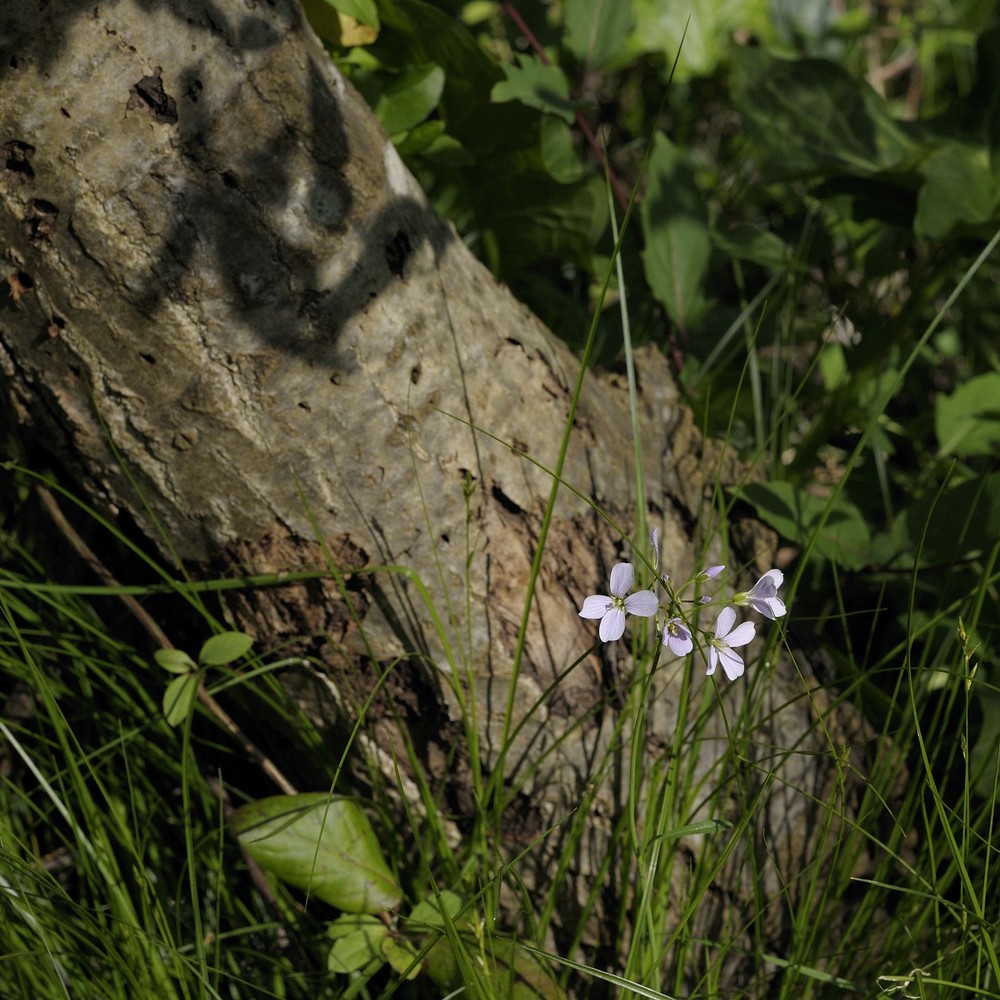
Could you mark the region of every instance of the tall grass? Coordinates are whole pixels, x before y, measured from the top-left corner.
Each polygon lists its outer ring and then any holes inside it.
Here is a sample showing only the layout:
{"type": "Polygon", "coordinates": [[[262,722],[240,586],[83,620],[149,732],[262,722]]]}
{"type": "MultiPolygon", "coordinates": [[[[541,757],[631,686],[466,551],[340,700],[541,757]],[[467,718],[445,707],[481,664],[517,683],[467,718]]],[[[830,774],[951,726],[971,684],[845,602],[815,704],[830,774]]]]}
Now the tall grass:
{"type": "MultiPolygon", "coordinates": [[[[632,665],[606,751],[594,762],[593,785],[618,769],[631,789],[589,899],[568,922],[559,886],[586,838],[592,792],[513,858],[501,850],[501,815],[513,792],[504,786],[504,757],[519,733],[513,714],[516,662],[503,720],[504,744],[491,772],[483,764],[470,658],[471,604],[399,567],[377,569],[385,578],[405,576],[434,610],[469,752],[473,814],[469,835],[457,843],[432,779],[400,728],[417,792],[404,797],[406,828],[385,832],[383,844],[415,899],[453,889],[464,898],[464,918],[444,925],[466,995],[506,998],[525,988],[517,977],[496,975],[512,895],[519,902],[523,950],[554,966],[561,988],[581,995],[716,998],[738,978],[744,995],[792,998],[844,996],[1000,997],[994,824],[1000,753],[973,768],[969,752],[981,726],[978,691],[998,692],[974,647],[986,604],[996,601],[1000,545],[992,542],[979,565],[975,591],[928,617],[916,613],[922,577],[918,552],[906,591],[909,605],[905,642],[887,649],[879,641],[880,617],[873,607],[869,635],[859,632],[839,577],[818,633],[841,683],[821,689],[792,635],[812,624],[795,618],[796,594],[818,562],[803,552],[788,589],[789,632],[773,628],[735,693],[724,681],[704,684],[702,657],[668,662],[653,634],[631,619],[632,665]],[[778,793],[814,809],[811,845],[821,845],[779,884],[764,819],[768,802],[778,793]],[[761,745],[771,717],[790,706],[810,714],[811,723],[796,746],[761,745]],[[657,703],[668,690],[678,705],[674,738],[654,759],[643,750],[657,703]],[[563,859],[541,896],[521,876],[533,854],[558,835],[563,859]],[[835,778],[822,789],[805,783],[810,759],[835,778]],[[833,719],[845,705],[865,721],[847,734],[833,719]],[[777,953],[770,929],[778,913],[789,928],[777,953]],[[591,923],[600,913],[605,946],[593,949],[591,923]],[[778,659],[798,684],[774,687],[778,659]]],[[[436,987],[385,970],[346,978],[326,971],[327,929],[295,895],[260,876],[227,830],[227,810],[265,785],[235,739],[202,707],[179,729],[166,725],[160,703],[165,677],[115,603],[125,589],[66,583],[39,539],[6,531],[0,580],[0,669],[6,701],[0,731],[0,995],[7,997],[375,997],[433,995],[436,987]]],[[[312,771],[337,787],[344,758],[328,759],[321,740],[272,675],[276,652],[263,650],[240,672],[208,681],[272,712],[292,741],[283,758],[308,757],[312,771]]],[[[762,405],[760,361],[748,336],[746,375],[757,423],[752,463],[766,464],[791,415],[762,405]]],[[[218,629],[207,582],[176,581],[160,566],[179,603],[202,615],[205,636],[218,629]]],[[[400,799],[383,771],[371,768],[374,801],[400,799]]],[[[628,540],[640,566],[651,559],[643,526],[628,540]]],[[[555,466],[548,511],[551,518],[565,486],[555,466]]],[[[707,562],[720,540],[706,537],[694,561],[707,562]]],[[[863,437],[842,471],[844,487],[867,440],[863,437]]],[[[723,519],[732,500],[717,480],[715,493],[723,519]]],[[[470,573],[476,548],[470,511],[466,546],[470,573]]],[[[9,465],[7,482],[25,484],[31,477],[9,465]]],[[[526,593],[519,657],[533,602],[526,593]]],[[[106,521],[104,542],[128,545],[106,521]]],[[[643,510],[644,482],[636,478],[636,510],[643,510]]],[[[163,588],[137,586],[128,591],[149,597],[163,588]]],[[[542,531],[532,578],[545,557],[542,531]]],[[[365,737],[364,706],[360,716],[354,739],[365,737]]],[[[791,372],[778,369],[773,382],[787,384],[791,372]]],[[[335,581],[346,567],[324,568],[335,581]]],[[[561,441],[565,456],[573,414],[561,441]]],[[[637,363],[626,340],[629,370],[637,363]]]]}

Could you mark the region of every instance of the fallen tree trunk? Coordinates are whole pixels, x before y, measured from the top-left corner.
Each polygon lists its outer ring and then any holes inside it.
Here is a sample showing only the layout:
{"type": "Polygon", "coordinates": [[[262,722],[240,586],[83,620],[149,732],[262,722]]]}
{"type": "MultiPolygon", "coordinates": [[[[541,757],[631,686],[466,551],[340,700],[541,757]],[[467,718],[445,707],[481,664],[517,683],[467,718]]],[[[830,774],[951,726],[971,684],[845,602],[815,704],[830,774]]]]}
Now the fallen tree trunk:
{"type": "MultiPolygon", "coordinates": [[[[459,697],[473,701],[484,771],[503,767],[507,847],[520,848],[588,803],[587,827],[565,891],[567,914],[583,903],[604,863],[614,824],[627,805],[628,741],[614,730],[629,672],[626,643],[606,647],[545,692],[594,641],[595,629],[576,615],[585,595],[601,590],[613,562],[630,554],[589,505],[563,489],[548,536],[520,661],[516,653],[535,552],[577,370],[577,360],[492,278],[430,208],[368,109],[334,68],[292,0],[255,5],[192,0],[181,17],[176,4],[133,0],[96,7],[52,0],[40,32],[33,3],[6,9],[0,66],[0,227],[10,298],[0,320],[3,378],[18,412],[105,510],[127,514],[148,538],[195,573],[220,564],[236,575],[287,573],[333,565],[350,577],[347,591],[328,579],[244,594],[234,608],[262,649],[292,639],[327,666],[287,677],[288,686],[326,725],[352,714],[385,670],[391,673],[366,722],[364,744],[393,782],[401,726],[458,819],[470,809],[470,739],[459,697]],[[386,571],[357,572],[378,565],[404,565],[428,586],[445,623],[446,642],[412,580],[386,571]],[[605,753],[619,768],[594,771],[605,753]],[[506,756],[499,748],[515,728],[518,734],[506,756]]],[[[826,702],[780,659],[770,665],[746,759],[775,757],[752,827],[767,839],[767,856],[750,865],[753,843],[738,848],[704,927],[723,927],[749,899],[775,898],[819,849],[816,810],[840,780],[831,747],[814,725],[826,702]]],[[[647,518],[660,529],[662,565],[681,578],[711,533],[732,528],[737,562],[768,568],[769,540],[753,526],[713,524],[703,477],[743,475],[727,450],[702,443],[662,360],[650,350],[640,361],[647,518]]],[[[630,531],[636,520],[627,394],[619,379],[586,378],[562,477],[630,531]]],[[[679,726],[675,670],[660,670],[644,746],[656,759],[679,726]]],[[[539,893],[551,880],[564,842],[558,828],[535,848],[522,877],[539,893]]],[[[700,773],[713,774],[729,752],[720,720],[697,752],[700,773]]],[[[606,899],[593,914],[594,942],[614,905],[606,899]]],[[[788,916],[775,907],[772,944],[789,932],[788,916]]],[[[846,741],[853,721],[831,715],[829,728],[846,741]]],[[[746,685],[725,690],[729,712],[738,712],[746,685]]]]}

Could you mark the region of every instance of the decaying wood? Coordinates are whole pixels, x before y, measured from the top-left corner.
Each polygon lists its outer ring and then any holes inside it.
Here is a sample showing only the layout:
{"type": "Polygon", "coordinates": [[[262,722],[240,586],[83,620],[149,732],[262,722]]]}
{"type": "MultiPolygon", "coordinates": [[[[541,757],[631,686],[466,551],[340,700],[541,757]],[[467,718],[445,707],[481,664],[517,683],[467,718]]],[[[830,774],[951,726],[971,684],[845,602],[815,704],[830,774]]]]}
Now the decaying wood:
{"type": "MultiPolygon", "coordinates": [[[[245,575],[337,566],[346,576],[352,609],[332,578],[244,595],[233,607],[263,648],[292,639],[328,665],[323,673],[288,675],[289,688],[331,725],[356,709],[385,669],[391,674],[365,728],[365,744],[396,777],[388,752],[405,726],[457,818],[469,807],[467,741],[454,684],[475,700],[485,767],[496,766],[517,637],[536,543],[577,367],[576,359],[492,278],[434,213],[370,113],[323,52],[293,0],[81,3],[16,0],[0,14],[0,245],[9,294],[0,317],[0,361],[11,405],[106,510],[126,514],[167,554],[198,570],[214,564],[245,575]],[[417,588],[399,574],[355,571],[377,565],[406,565],[425,582],[473,679],[458,678],[417,588]]],[[[527,719],[504,763],[511,800],[507,846],[516,850],[587,803],[589,826],[565,892],[568,911],[585,897],[605,858],[610,830],[625,806],[628,740],[614,736],[628,665],[625,642],[579,665],[545,698],[542,692],[594,642],[595,627],[576,616],[583,597],[604,588],[611,563],[629,553],[587,503],[563,489],[541,566],[512,720],[527,719]],[[617,773],[594,771],[608,749],[619,763],[617,773]]],[[[743,749],[753,781],[769,786],[751,823],[761,840],[736,850],[706,923],[740,932],[748,899],[775,899],[769,923],[777,943],[790,927],[782,889],[822,847],[816,817],[842,774],[817,719],[827,705],[782,658],[757,668],[772,674],[754,710],[762,721],[743,749]]],[[[662,564],[678,579],[692,569],[692,552],[717,529],[703,486],[719,470],[732,481],[744,474],[724,448],[705,448],[662,360],[649,350],[640,359],[648,517],[660,528],[662,564]]],[[[631,532],[636,521],[627,397],[619,378],[587,378],[563,478],[631,532]]],[[[677,727],[678,666],[662,668],[650,709],[649,755],[661,759],[677,727]]],[[[735,765],[718,711],[694,753],[704,775],[735,765]]],[[[523,866],[529,888],[544,888],[563,841],[558,824],[523,866]]],[[[733,558],[750,570],[768,567],[767,536],[743,525],[733,558]]],[[[835,745],[852,739],[850,718],[828,718],[835,745]]],[[[743,682],[722,688],[730,719],[745,696],[743,682]]]]}

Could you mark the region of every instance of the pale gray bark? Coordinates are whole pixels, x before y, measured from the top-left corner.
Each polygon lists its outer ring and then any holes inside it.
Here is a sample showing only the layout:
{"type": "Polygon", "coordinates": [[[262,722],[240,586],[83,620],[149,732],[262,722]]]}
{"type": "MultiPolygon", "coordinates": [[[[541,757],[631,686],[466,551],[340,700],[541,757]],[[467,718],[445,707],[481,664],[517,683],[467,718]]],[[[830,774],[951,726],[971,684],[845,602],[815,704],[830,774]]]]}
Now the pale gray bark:
{"type": "MultiPolygon", "coordinates": [[[[105,510],[126,512],[152,540],[193,567],[222,563],[248,574],[324,567],[328,551],[343,571],[384,562],[410,566],[430,587],[453,643],[471,663],[480,739],[493,763],[537,531],[552,480],[533,464],[462,421],[467,420],[552,468],[578,362],[476,262],[450,228],[437,219],[365,105],[335,70],[292,1],[162,0],[11,2],[0,13],[0,235],[11,294],[0,311],[0,352],[4,381],[19,414],[74,471],[80,483],[105,510]],[[467,532],[474,550],[467,578],[467,532]]],[[[584,595],[605,589],[610,563],[628,552],[586,504],[564,489],[545,552],[515,705],[515,719],[531,714],[506,762],[516,808],[511,808],[511,844],[570,815],[596,781],[584,849],[573,863],[567,901],[586,892],[606,853],[608,832],[624,805],[627,741],[618,773],[593,771],[610,740],[620,703],[615,685],[628,675],[625,643],[576,668],[539,707],[541,692],[595,640],[596,627],[576,615],[584,595]]],[[[333,582],[261,592],[238,601],[239,623],[267,644],[320,634],[327,640],[300,644],[329,664],[324,675],[289,677],[289,686],[313,708],[350,714],[380,670],[407,653],[386,689],[452,807],[467,803],[465,738],[442,644],[413,586],[386,573],[353,577],[358,612],[379,666],[371,661],[333,582]],[[446,754],[460,750],[453,773],[442,774],[446,754]]],[[[762,721],[745,753],[765,759],[752,780],[778,769],[752,826],[767,840],[756,869],[738,851],[709,924],[750,898],[757,871],[770,898],[814,850],[816,803],[838,779],[832,748],[815,726],[820,693],[807,697],[796,671],[780,660],[755,712],[762,721]]],[[[682,578],[712,520],[701,482],[742,474],[725,449],[704,449],[662,360],[648,351],[641,359],[648,513],[661,532],[663,565],[682,578]]],[[[631,531],[636,520],[627,399],[620,378],[587,379],[564,478],[631,531]]],[[[661,756],[677,726],[677,669],[664,669],[652,704],[648,753],[661,756]]],[[[386,763],[396,726],[384,707],[371,717],[365,745],[386,763]]],[[[529,879],[544,887],[562,843],[559,829],[531,854],[529,879]]],[[[769,565],[766,536],[743,525],[732,561],[769,565]]],[[[720,721],[709,726],[720,738],[692,749],[704,774],[729,756],[720,721]]],[[[747,684],[723,685],[728,711],[736,712],[747,684]]],[[[775,906],[774,941],[788,930],[787,915],[775,906]]]]}

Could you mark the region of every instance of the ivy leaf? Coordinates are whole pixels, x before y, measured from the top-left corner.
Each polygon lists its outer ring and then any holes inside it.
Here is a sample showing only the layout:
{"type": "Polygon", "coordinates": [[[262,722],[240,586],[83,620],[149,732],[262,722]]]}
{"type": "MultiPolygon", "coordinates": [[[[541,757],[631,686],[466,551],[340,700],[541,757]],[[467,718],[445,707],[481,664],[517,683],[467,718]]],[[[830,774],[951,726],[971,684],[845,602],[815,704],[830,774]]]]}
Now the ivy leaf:
{"type": "Polygon", "coordinates": [[[649,186],[640,213],[645,245],[642,258],[646,279],[654,295],[680,329],[687,330],[705,310],[706,302],[703,291],[711,250],[707,211],[691,171],[679,150],[663,135],[657,133],[648,165],[649,186]]]}
{"type": "Polygon", "coordinates": [[[973,378],[956,389],[953,394],[938,396],[935,414],[935,428],[942,455],[954,454],[964,456],[995,454],[1000,440],[1000,373],[993,372],[973,378]]]}
{"type": "Polygon", "coordinates": [[[375,914],[398,907],[402,899],[401,887],[385,861],[375,832],[360,805],[351,799],[319,792],[289,796],[273,796],[243,806],[233,814],[232,824],[244,847],[259,864],[282,880],[344,911],[375,914]]]}
{"type": "Polygon", "coordinates": [[[168,685],[164,693],[162,705],[166,721],[171,727],[175,727],[187,719],[194,705],[200,681],[200,676],[196,671],[175,677],[168,685]]]}
{"type": "Polygon", "coordinates": [[[491,101],[498,103],[516,101],[543,112],[554,114],[570,123],[575,119],[574,106],[570,99],[569,83],[565,75],[558,66],[544,63],[534,56],[518,56],[519,65],[503,65],[506,80],[494,84],[491,93],[491,101]]]}
{"type": "Polygon", "coordinates": [[[253,640],[251,636],[241,632],[224,632],[209,638],[202,647],[198,658],[200,663],[206,666],[221,666],[237,660],[246,654],[252,646],[253,640]]]}

